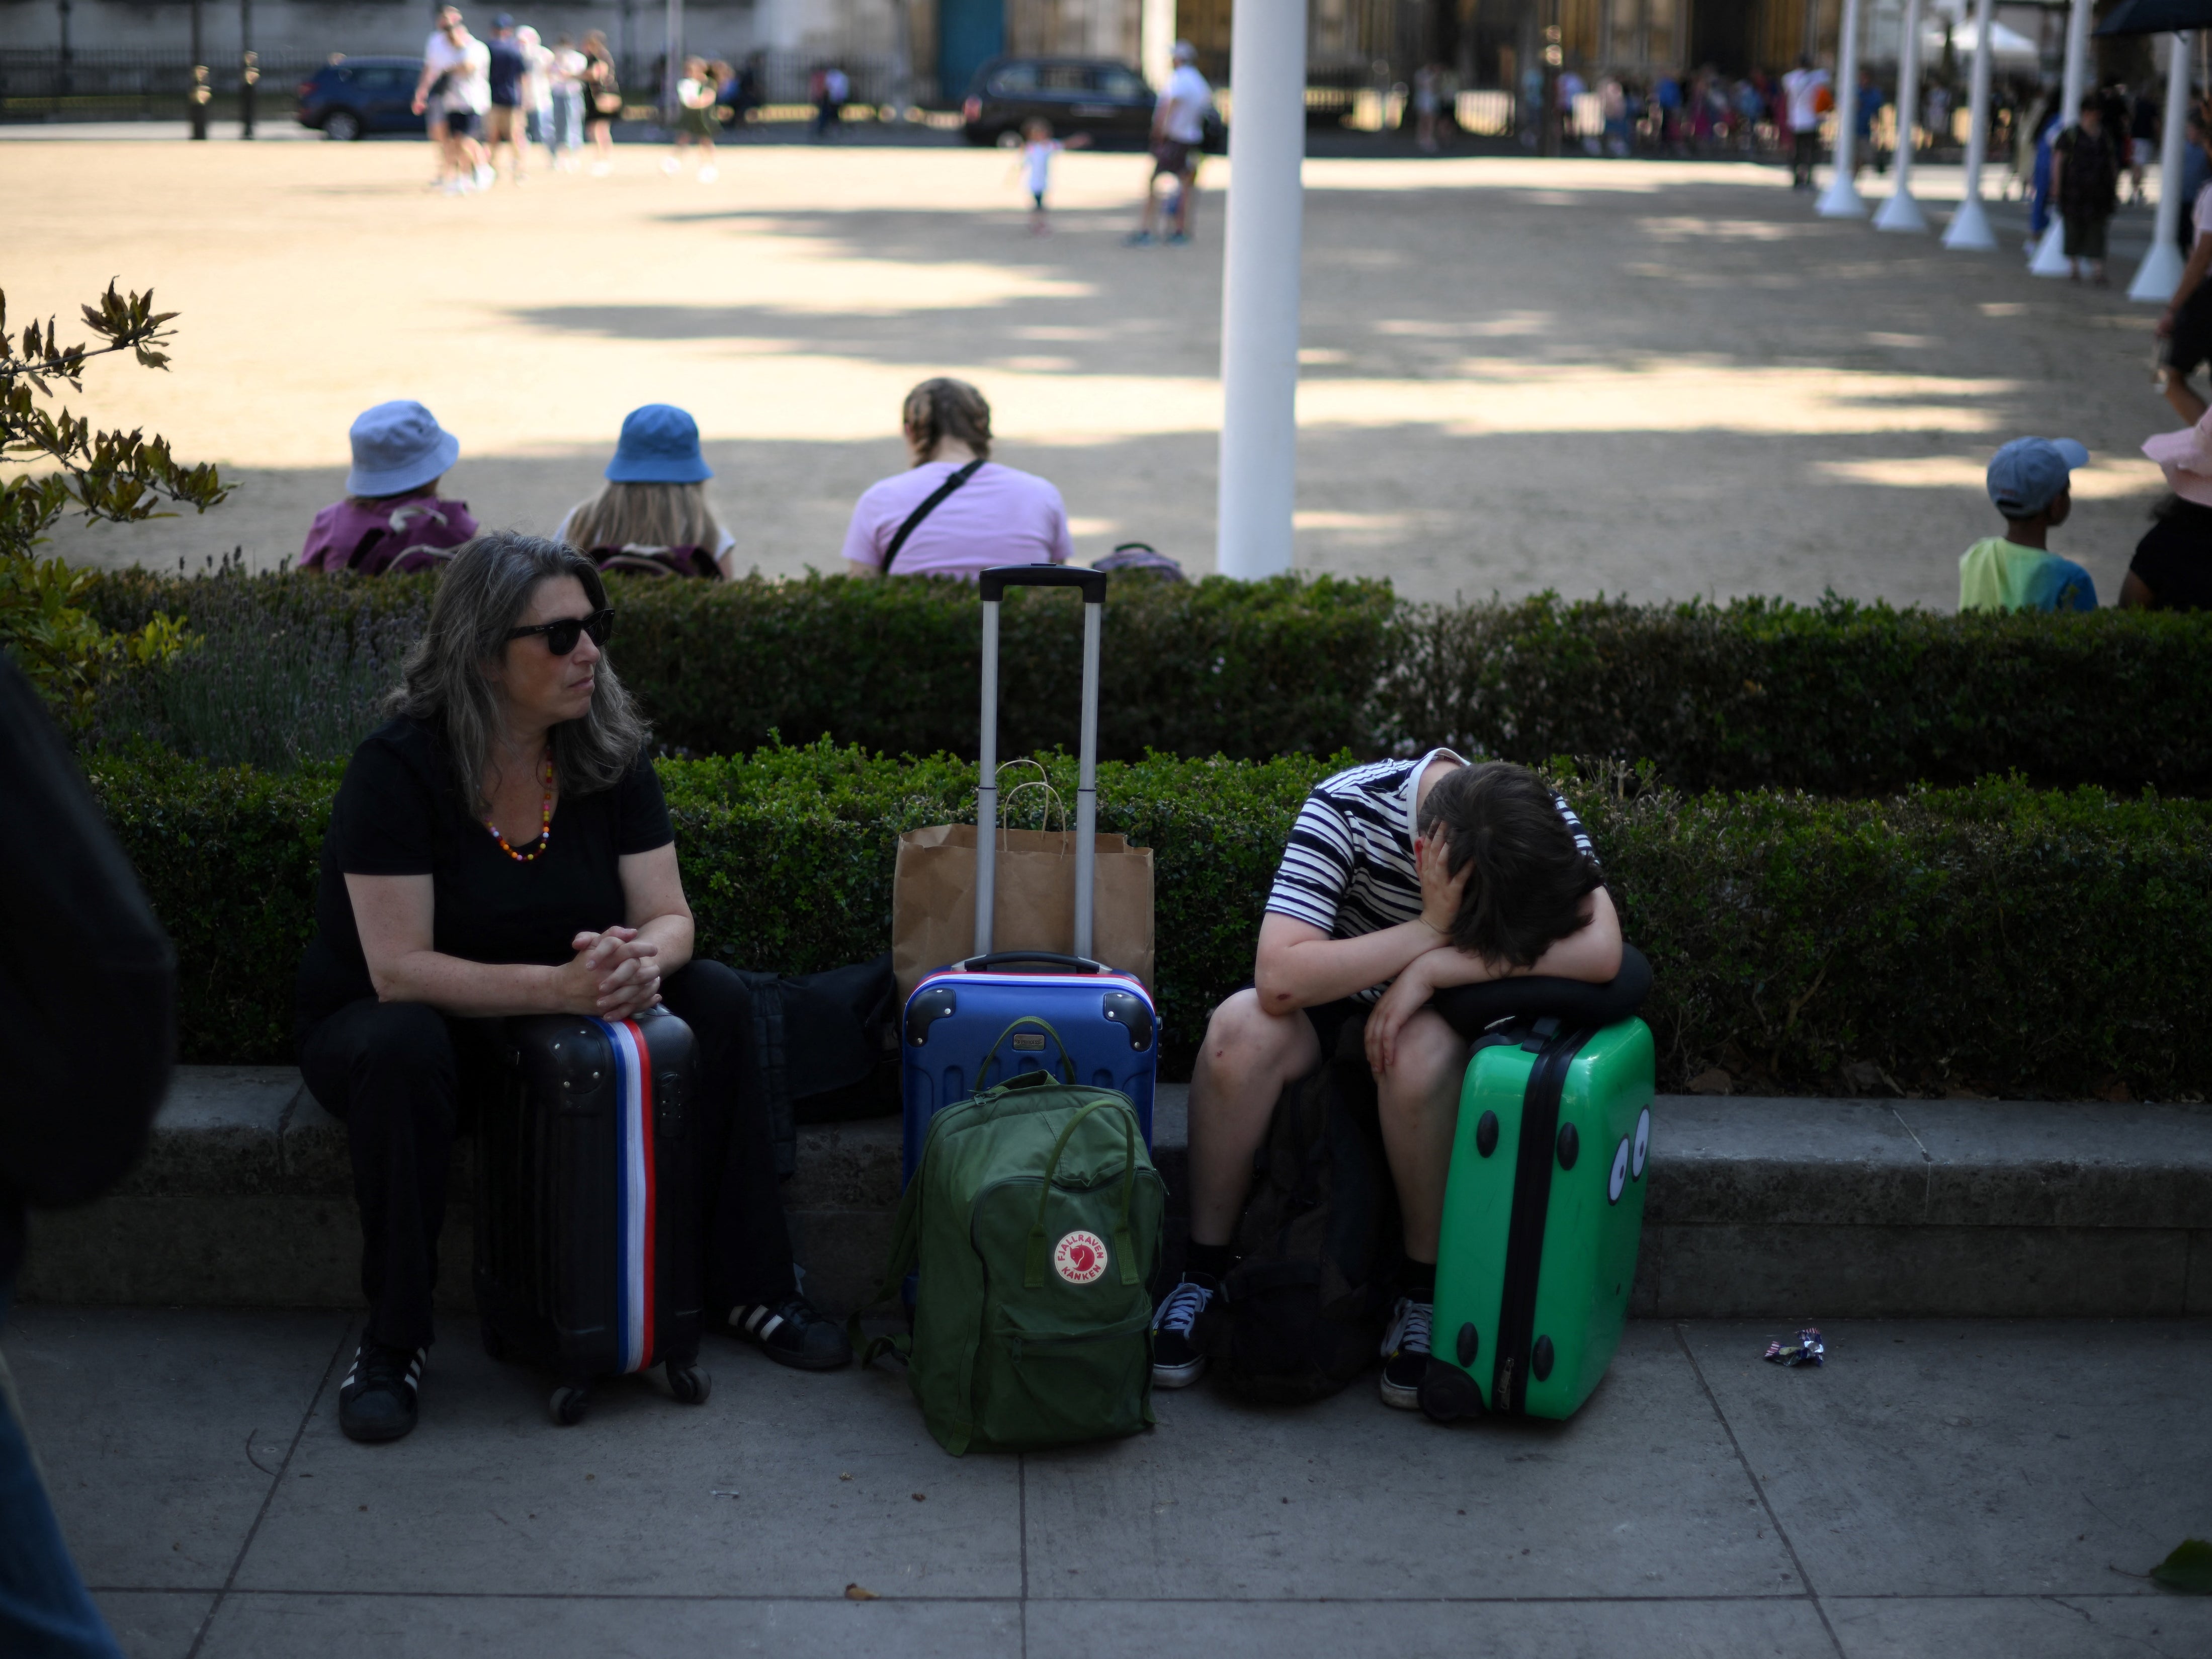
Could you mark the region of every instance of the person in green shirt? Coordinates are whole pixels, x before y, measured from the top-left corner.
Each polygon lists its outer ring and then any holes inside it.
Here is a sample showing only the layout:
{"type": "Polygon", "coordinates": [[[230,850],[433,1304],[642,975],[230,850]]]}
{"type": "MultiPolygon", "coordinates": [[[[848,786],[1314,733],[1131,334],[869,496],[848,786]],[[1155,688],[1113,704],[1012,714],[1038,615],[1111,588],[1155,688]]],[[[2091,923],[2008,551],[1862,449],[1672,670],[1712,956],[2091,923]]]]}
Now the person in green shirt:
{"type": "Polygon", "coordinates": [[[2003,445],[1989,465],[1985,481],[1990,499],[2006,521],[2005,534],[1978,542],[1960,557],[1960,610],[2094,611],[2097,605],[2093,580],[2083,568],[2048,550],[2047,535],[2071,514],[2070,471],[2087,463],[2088,451],[2075,441],[2026,437],[2003,445]]]}

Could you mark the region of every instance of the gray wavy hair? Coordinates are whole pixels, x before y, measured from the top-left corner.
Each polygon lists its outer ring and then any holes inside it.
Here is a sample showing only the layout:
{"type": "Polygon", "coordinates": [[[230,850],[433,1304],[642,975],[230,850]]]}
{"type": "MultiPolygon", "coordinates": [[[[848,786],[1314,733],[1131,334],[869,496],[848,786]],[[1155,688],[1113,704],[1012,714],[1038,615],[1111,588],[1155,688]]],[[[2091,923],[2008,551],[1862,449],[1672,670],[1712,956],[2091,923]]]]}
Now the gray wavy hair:
{"type": "MultiPolygon", "coordinates": [[[[471,810],[481,813],[486,803],[484,783],[500,718],[497,691],[483,670],[508,649],[508,637],[541,583],[568,576],[580,582],[594,611],[609,604],[603,577],[587,559],[564,544],[507,532],[479,535],[458,550],[439,581],[425,633],[406,659],[401,684],[386,699],[386,714],[430,721],[440,729],[471,810]]],[[[629,770],[651,738],[649,727],[604,655],[597,667],[592,702],[586,716],[554,726],[549,738],[562,794],[583,796],[610,789],[629,770]]]]}

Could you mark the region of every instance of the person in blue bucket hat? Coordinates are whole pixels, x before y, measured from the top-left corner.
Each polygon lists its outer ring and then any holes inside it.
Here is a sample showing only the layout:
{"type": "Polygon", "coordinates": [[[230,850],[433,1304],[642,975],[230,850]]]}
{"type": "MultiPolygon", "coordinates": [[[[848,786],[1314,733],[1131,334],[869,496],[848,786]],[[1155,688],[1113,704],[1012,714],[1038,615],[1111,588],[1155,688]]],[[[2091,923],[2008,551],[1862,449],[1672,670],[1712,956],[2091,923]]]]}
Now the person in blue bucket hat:
{"type": "Polygon", "coordinates": [[[479,531],[465,501],[441,500],[438,488],[459,456],[459,443],[419,401],[395,400],[378,404],[357,417],[349,432],[353,463],[345,478],[345,497],[318,512],[299,559],[299,568],[331,574],[347,570],[359,574],[402,574],[441,565],[479,531]]]}
{"type": "Polygon", "coordinates": [[[707,483],[714,475],[702,457],[697,424],[689,413],[672,405],[655,404],[634,410],[623,422],[616,453],[604,471],[606,483],[596,495],[569,509],[553,537],[576,548],[606,570],[647,574],[685,574],[729,578],[733,574],[734,538],[718,520],[707,495],[707,483]]]}

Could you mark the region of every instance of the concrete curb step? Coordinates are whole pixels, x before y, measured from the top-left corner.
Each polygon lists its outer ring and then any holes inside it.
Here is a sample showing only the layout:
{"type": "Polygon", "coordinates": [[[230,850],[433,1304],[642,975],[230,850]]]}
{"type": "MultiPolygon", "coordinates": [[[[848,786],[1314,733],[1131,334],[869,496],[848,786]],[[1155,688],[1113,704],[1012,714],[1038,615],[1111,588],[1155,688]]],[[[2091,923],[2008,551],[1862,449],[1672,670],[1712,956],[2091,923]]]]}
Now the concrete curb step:
{"type": "MultiPolygon", "coordinates": [[[[1633,1305],[1638,1315],[1668,1317],[2147,1316],[2212,1313],[2212,1108],[2152,1104],[1664,1097],[1656,1102],[1646,1222],[1633,1305]]],[[[31,1253],[18,1289],[25,1298],[86,1304],[358,1306],[359,1243],[343,1126],[322,1109],[289,1067],[180,1067],[146,1156],[115,1194],[85,1209],[33,1216],[31,1253]]],[[[840,1312],[875,1287],[899,1187],[897,1124],[882,1121],[805,1129],[787,1200],[810,1294],[840,1312]]],[[[469,1170],[466,1145],[457,1154],[441,1274],[446,1306],[469,1310],[469,1170]]],[[[1156,1156],[1174,1195],[1185,1188],[1185,1087],[1164,1085],[1156,1121],[1156,1156]]]]}

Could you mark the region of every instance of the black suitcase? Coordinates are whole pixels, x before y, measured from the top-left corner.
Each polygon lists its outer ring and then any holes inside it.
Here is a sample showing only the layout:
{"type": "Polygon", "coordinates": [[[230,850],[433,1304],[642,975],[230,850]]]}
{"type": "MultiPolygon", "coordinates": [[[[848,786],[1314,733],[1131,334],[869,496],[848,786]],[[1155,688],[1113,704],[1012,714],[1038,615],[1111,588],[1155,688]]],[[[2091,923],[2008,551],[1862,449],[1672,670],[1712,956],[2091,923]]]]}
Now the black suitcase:
{"type": "Polygon", "coordinates": [[[476,1164],[474,1286],[487,1352],[552,1371],[560,1379],[550,1404],[556,1422],[573,1425],[586,1413],[593,1382],[663,1364],[673,1397],[691,1405],[706,1400],[710,1379],[696,1365],[702,1333],[702,1274],[695,1045],[690,1028],[672,1014],[657,1008],[623,1023],[580,1016],[520,1017],[505,1022],[506,1077],[481,1115],[476,1164]]]}

